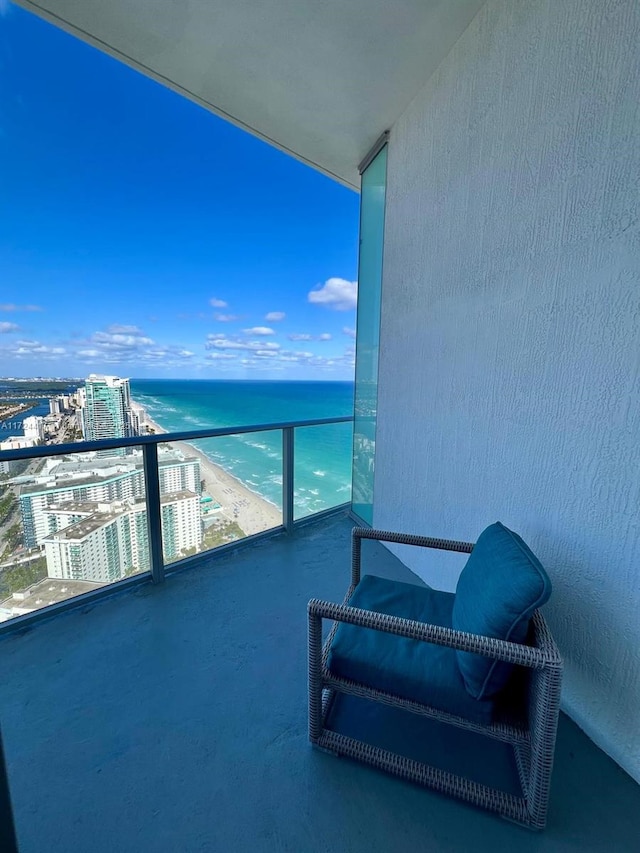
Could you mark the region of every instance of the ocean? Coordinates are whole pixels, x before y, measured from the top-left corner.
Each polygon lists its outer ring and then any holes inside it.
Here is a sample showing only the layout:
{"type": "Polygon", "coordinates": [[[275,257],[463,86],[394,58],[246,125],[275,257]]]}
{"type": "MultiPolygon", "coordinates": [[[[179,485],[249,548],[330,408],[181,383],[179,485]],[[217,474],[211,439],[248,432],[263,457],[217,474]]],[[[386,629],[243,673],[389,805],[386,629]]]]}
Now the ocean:
{"type": "MultiPolygon", "coordinates": [[[[161,427],[169,432],[290,421],[352,416],[354,387],[352,382],[191,380],[141,380],[131,379],[132,400],[143,406],[161,427]]],[[[351,494],[352,425],[347,423],[295,430],[295,514],[297,518],[349,501],[351,494]]],[[[200,450],[253,491],[280,507],[282,503],[282,433],[278,431],[199,440],[196,445],[200,450]]]]}

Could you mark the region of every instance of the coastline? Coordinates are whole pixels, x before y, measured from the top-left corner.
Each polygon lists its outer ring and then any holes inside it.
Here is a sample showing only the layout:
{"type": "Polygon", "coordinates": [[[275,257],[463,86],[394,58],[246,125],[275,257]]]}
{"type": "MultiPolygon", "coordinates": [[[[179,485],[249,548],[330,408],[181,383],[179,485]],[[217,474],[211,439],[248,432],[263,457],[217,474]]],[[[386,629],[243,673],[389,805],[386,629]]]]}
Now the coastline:
{"type": "Polygon", "coordinates": [[[4,422],[14,417],[19,416],[36,407],[37,403],[7,404],[0,403],[0,422],[4,422]]]}
{"type": "MultiPolygon", "coordinates": [[[[282,524],[282,516],[280,510],[269,501],[251,490],[238,479],[212,460],[200,449],[187,442],[175,442],[179,450],[186,456],[195,456],[200,460],[201,478],[204,482],[204,491],[222,506],[220,512],[227,520],[237,523],[246,536],[264,531],[282,524]]],[[[159,436],[167,431],[153,420],[142,404],[132,400],[132,408],[139,417],[141,422],[152,429],[159,436]]]]}

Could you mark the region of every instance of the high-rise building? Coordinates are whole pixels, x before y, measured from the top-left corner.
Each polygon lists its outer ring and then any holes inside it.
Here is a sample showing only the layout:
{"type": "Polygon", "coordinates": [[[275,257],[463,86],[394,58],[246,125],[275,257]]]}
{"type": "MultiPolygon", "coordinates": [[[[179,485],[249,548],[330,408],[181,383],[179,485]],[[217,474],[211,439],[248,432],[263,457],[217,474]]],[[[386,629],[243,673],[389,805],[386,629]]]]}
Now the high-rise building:
{"type": "Polygon", "coordinates": [[[126,437],[136,434],[133,426],[129,380],[113,376],[90,374],[85,383],[85,399],[83,411],[83,434],[86,441],[126,437]]]}
{"type": "MultiPolygon", "coordinates": [[[[105,503],[93,502],[60,504],[47,510],[48,522],[52,532],[43,539],[48,577],[104,583],[115,581],[132,573],[149,569],[149,549],[145,499],[138,498],[128,501],[105,503]]],[[[166,560],[176,559],[198,549],[203,538],[199,498],[194,492],[182,491],[165,495],[161,499],[163,551],[166,560]]]]}
{"type": "MultiPolygon", "coordinates": [[[[48,510],[55,505],[73,503],[121,501],[145,496],[145,484],[142,458],[139,454],[118,460],[102,459],[73,460],[58,462],[47,474],[38,477],[36,482],[21,486],[19,498],[25,545],[30,548],[41,545],[45,537],[60,527],[52,525],[48,510]]],[[[159,477],[161,494],[189,491],[199,496],[201,492],[200,463],[198,457],[186,457],[170,451],[159,453],[159,477]]]]}
{"type": "Polygon", "coordinates": [[[202,491],[200,460],[196,457],[179,457],[169,451],[165,453],[159,452],[159,466],[158,464],[160,489],[161,494],[183,491],[190,491],[200,495],[202,491]]]}
{"type": "Polygon", "coordinates": [[[23,419],[23,429],[25,438],[33,440],[36,443],[43,441],[45,436],[44,425],[44,418],[37,416],[31,416],[23,419]]]}
{"type": "Polygon", "coordinates": [[[162,495],[161,501],[162,535],[164,560],[168,561],[178,559],[191,549],[195,553],[202,542],[203,536],[199,496],[193,492],[187,490],[162,495]]]}
{"type": "Polygon", "coordinates": [[[49,577],[71,580],[81,580],[104,583],[117,580],[136,571],[147,570],[149,566],[148,538],[146,520],[146,508],[143,498],[128,502],[68,504],[51,513],[53,525],[62,524],[66,525],[48,535],[43,541],[49,577]]]}
{"type": "Polygon", "coordinates": [[[72,502],[76,503],[95,502],[105,503],[144,496],[144,477],[142,467],[132,467],[124,471],[105,472],[104,476],[98,476],[94,473],[83,476],[59,478],[51,478],[44,482],[22,486],[19,499],[25,546],[30,547],[41,545],[45,537],[57,528],[50,528],[49,508],[55,504],[72,502]]]}

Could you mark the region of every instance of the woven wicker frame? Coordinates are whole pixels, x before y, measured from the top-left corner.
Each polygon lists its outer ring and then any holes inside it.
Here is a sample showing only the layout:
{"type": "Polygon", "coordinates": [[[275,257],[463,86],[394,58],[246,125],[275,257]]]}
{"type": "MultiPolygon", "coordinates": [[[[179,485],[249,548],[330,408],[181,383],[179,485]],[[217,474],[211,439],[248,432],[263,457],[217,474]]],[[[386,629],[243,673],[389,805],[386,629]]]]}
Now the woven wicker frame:
{"type": "Polygon", "coordinates": [[[352,560],[351,581],[343,605],[312,599],[308,604],[309,635],[309,738],[314,745],[341,755],[345,755],[497,813],[530,828],[540,830],[545,828],[559,711],[562,671],[562,659],[540,611],[534,612],[532,645],[522,645],[351,607],[346,603],[360,580],[362,539],[370,539],[468,553],[472,550],[473,544],[354,527],[352,535],[352,560]],[[328,651],[340,621],[478,654],[525,667],[529,669],[528,712],[526,721],[503,717],[486,726],[334,675],[327,668],[328,651]],[[524,797],[519,797],[336,733],[324,727],[335,692],[360,696],[431,718],[461,728],[470,730],[512,745],[524,797]],[[322,619],[335,621],[322,648],[322,619]]]}

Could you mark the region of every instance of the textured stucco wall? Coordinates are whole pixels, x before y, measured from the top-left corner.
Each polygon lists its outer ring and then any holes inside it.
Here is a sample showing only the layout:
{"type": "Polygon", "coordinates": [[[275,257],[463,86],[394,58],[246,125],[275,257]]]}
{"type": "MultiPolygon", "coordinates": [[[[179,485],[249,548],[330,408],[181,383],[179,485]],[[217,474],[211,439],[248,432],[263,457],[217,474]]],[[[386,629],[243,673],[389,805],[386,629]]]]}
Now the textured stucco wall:
{"type": "MultiPolygon", "coordinates": [[[[490,0],[393,128],[389,152],[374,523],[381,527],[473,540],[486,525],[498,519],[520,532],[546,564],[554,585],[553,598],[545,610],[566,660],[564,707],[599,745],[640,781],[640,52],[640,2],[631,0],[490,0]]],[[[460,564],[457,558],[397,552],[429,584],[454,589],[460,564]]]]}

